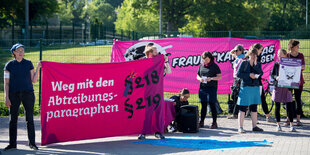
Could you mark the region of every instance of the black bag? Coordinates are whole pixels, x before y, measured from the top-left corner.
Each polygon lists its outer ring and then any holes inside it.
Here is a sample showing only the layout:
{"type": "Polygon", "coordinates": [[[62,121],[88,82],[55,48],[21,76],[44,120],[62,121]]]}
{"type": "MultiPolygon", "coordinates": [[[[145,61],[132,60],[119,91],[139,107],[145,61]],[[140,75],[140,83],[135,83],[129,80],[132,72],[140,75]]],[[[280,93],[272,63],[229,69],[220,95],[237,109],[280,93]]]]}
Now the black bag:
{"type": "MultiPolygon", "coordinates": [[[[218,115],[223,113],[223,111],[220,106],[219,102],[217,101],[215,104],[216,109],[217,113],[217,115],[218,115]]],[[[211,109],[209,103],[207,106],[207,113],[211,113],[211,109]]]]}
{"type": "Polygon", "coordinates": [[[228,103],[228,113],[233,113],[234,107],[235,105],[233,101],[231,100],[229,100],[228,103]]]}

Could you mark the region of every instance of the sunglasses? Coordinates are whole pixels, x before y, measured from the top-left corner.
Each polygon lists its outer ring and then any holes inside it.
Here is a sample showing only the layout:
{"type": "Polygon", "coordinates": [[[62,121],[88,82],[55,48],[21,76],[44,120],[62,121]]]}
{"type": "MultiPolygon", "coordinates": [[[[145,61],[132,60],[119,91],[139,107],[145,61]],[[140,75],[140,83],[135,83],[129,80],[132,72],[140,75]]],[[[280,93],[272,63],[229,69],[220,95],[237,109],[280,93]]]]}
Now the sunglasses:
{"type": "Polygon", "coordinates": [[[189,98],[191,96],[184,96],[186,95],[182,96],[185,98],[189,98]]]}

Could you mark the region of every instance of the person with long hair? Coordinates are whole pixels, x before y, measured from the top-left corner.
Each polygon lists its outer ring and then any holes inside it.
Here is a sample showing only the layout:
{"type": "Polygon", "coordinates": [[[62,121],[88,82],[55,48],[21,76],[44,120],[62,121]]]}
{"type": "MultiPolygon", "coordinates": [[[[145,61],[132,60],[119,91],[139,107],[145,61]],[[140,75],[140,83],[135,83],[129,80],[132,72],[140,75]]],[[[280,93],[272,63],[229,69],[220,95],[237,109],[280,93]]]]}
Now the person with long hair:
{"type": "MultiPolygon", "coordinates": [[[[297,107],[296,110],[297,126],[302,126],[301,117],[302,113],[301,96],[303,88],[304,83],[305,83],[302,72],[301,73],[300,78],[299,89],[294,89],[292,90],[294,93],[295,98],[297,107]]],[[[288,57],[293,58],[301,59],[302,61],[302,65],[301,70],[304,71],[305,69],[305,62],[304,55],[300,52],[299,51],[299,46],[300,42],[299,41],[295,39],[291,39],[288,44],[288,57]]],[[[286,123],[289,124],[289,122],[286,123]]]]}
{"type": "Polygon", "coordinates": [[[252,131],[263,131],[263,129],[259,128],[257,125],[257,105],[261,103],[259,83],[259,79],[263,74],[263,73],[260,62],[257,61],[258,52],[257,49],[253,48],[249,50],[249,52],[245,55],[248,59],[242,61],[239,68],[237,72],[237,77],[241,79],[241,80],[240,90],[238,98],[237,103],[239,106],[239,112],[238,117],[239,127],[238,132],[241,133],[245,133],[243,126],[245,115],[246,110],[249,105],[249,110],[251,111],[252,127],[252,131]]]}
{"type": "Polygon", "coordinates": [[[235,59],[232,63],[233,65],[233,74],[234,82],[231,88],[232,88],[231,91],[232,91],[231,96],[233,100],[233,106],[234,104],[232,111],[232,115],[227,117],[229,119],[237,119],[238,117],[239,108],[237,104],[236,104],[240,87],[240,82],[241,82],[240,78],[237,77],[237,72],[239,67],[241,63],[243,58],[245,58],[244,51],[245,50],[243,46],[239,44],[235,46],[234,49],[231,50],[230,53],[235,59]]]}
{"type": "Polygon", "coordinates": [[[10,51],[14,59],[9,61],[4,68],[4,87],[5,105],[10,109],[9,136],[9,144],[4,150],[8,150],[17,148],[17,123],[19,112],[19,107],[22,102],[25,112],[25,114],[28,134],[29,146],[31,149],[38,150],[38,148],[35,143],[35,131],[33,117],[35,98],[34,91],[32,83],[36,83],[38,79],[39,75],[39,71],[41,67],[41,63],[39,61],[35,72],[32,62],[29,60],[24,59],[24,46],[21,44],[16,44],[12,46],[10,51]]]}
{"type": "Polygon", "coordinates": [[[199,124],[199,128],[204,126],[204,121],[206,116],[207,110],[207,104],[209,104],[211,109],[213,122],[212,123],[210,127],[210,129],[216,129],[218,128],[217,121],[217,109],[216,111],[217,95],[218,81],[221,80],[221,71],[218,65],[214,62],[214,58],[210,52],[207,51],[202,53],[201,57],[202,61],[202,63],[199,67],[197,74],[197,80],[200,81],[199,94],[199,99],[201,103],[202,106],[201,111],[201,119],[199,124]]]}
{"type": "Polygon", "coordinates": [[[290,126],[290,131],[292,132],[296,132],[296,130],[293,124],[294,112],[294,104],[292,101],[292,93],[288,88],[282,87],[278,87],[277,84],[279,80],[279,70],[280,64],[279,62],[281,59],[287,57],[287,51],[283,49],[279,49],[278,51],[278,55],[279,61],[277,62],[275,62],[271,73],[271,77],[274,81],[275,88],[273,90],[271,99],[275,102],[275,113],[277,124],[276,132],[277,130],[278,132],[282,131],[282,129],[280,123],[280,116],[281,102],[286,104],[287,116],[289,118],[290,126]]]}
{"type": "MultiPolygon", "coordinates": [[[[266,98],[264,94],[265,94],[262,81],[261,77],[259,77],[259,82],[261,94],[261,100],[262,104],[261,104],[263,111],[264,112],[266,117],[266,121],[269,122],[275,123],[275,119],[271,117],[269,112],[268,107],[266,100],[266,98]]],[[[258,60],[256,61],[261,63],[261,58],[263,50],[263,45],[259,43],[254,43],[256,44],[253,44],[251,48],[253,48],[257,49],[258,53],[257,59],[258,60]]]]}
{"type": "Polygon", "coordinates": [[[182,88],[184,89],[180,90],[179,95],[175,95],[169,98],[173,100],[174,100],[174,106],[176,114],[175,120],[171,123],[169,128],[168,131],[173,132],[177,131],[179,127],[180,122],[181,110],[181,106],[185,105],[189,105],[188,98],[189,100],[190,94],[190,93],[188,89],[186,88],[182,88]]]}

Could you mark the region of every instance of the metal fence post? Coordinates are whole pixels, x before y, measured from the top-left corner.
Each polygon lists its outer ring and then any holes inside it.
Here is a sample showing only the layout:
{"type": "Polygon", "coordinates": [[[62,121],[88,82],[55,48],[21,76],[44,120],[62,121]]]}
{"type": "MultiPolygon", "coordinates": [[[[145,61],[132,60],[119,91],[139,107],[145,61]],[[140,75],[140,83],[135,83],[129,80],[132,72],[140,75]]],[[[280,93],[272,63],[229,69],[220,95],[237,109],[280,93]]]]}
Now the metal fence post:
{"type": "Polygon", "coordinates": [[[75,35],[75,25],[73,20],[72,25],[72,41],[74,45],[75,35]]]}
{"type": "MultiPolygon", "coordinates": [[[[42,77],[42,70],[40,69],[39,84],[39,108],[41,105],[41,91],[42,77]]],[[[42,61],[42,37],[40,40],[40,50],[39,61],[42,61]]]]}
{"type": "Polygon", "coordinates": [[[59,33],[59,41],[61,45],[62,39],[62,22],[60,20],[59,33]]]}

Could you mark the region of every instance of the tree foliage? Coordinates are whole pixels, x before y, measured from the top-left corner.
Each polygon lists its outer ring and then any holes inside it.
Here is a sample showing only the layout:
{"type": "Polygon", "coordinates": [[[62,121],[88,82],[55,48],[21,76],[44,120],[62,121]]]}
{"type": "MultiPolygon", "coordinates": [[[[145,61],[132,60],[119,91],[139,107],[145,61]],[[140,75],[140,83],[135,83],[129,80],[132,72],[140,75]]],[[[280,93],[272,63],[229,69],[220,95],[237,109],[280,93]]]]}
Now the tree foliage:
{"type": "MultiPolygon", "coordinates": [[[[218,31],[260,31],[264,30],[268,31],[272,30],[279,31],[290,31],[296,29],[305,27],[305,0],[162,0],[162,18],[164,30],[171,31],[218,31]]],[[[138,30],[149,29],[148,26],[153,24],[143,21],[144,28],[143,27],[131,26],[137,24],[135,18],[148,14],[148,18],[157,19],[159,18],[159,0],[130,0],[130,5],[128,5],[129,0],[125,0],[126,5],[123,5],[118,9],[119,13],[117,19],[117,24],[121,24],[124,26],[117,26],[118,29],[122,28],[125,29],[138,30]],[[127,14],[126,13],[132,14],[131,16],[127,14]]]]}
{"type": "Polygon", "coordinates": [[[305,0],[270,0],[265,2],[268,6],[269,10],[268,15],[268,23],[266,27],[264,28],[265,30],[280,31],[289,31],[299,29],[304,29],[305,27],[306,7],[305,0]]]}
{"type": "Polygon", "coordinates": [[[89,5],[87,9],[87,13],[89,17],[91,22],[97,24],[109,25],[113,25],[114,20],[115,22],[116,17],[114,9],[112,5],[108,3],[101,0],[93,0],[89,5]]]}
{"type": "MultiPolygon", "coordinates": [[[[16,20],[21,22],[19,23],[24,23],[25,17],[25,1],[23,0],[1,0],[0,7],[0,16],[1,22],[0,27],[6,26],[7,24],[12,22],[12,18],[16,19],[16,20]]],[[[50,17],[54,16],[58,9],[58,4],[57,0],[29,0],[29,21],[31,22],[35,20],[45,20],[50,17]]]]}
{"type": "Polygon", "coordinates": [[[62,22],[62,23],[67,24],[74,22],[74,23],[79,24],[84,22],[86,18],[86,5],[85,0],[60,0],[60,8],[59,17],[62,22]]]}
{"type": "Polygon", "coordinates": [[[121,30],[128,31],[133,31],[158,32],[159,22],[159,16],[155,15],[152,10],[145,9],[139,10],[132,6],[136,4],[136,0],[124,0],[124,1],[121,6],[117,9],[118,14],[117,15],[117,19],[115,23],[115,27],[118,32],[121,32],[121,30]]]}

